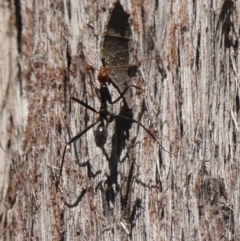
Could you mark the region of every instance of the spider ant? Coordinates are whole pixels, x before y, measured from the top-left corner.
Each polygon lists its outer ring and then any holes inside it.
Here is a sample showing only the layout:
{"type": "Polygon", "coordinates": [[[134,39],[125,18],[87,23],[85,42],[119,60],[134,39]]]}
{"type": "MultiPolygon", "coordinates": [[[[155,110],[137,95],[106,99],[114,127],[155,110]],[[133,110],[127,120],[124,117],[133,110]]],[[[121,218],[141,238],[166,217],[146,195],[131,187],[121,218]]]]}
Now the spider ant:
{"type": "Polygon", "coordinates": [[[98,97],[99,97],[101,104],[99,112],[84,102],[74,97],[70,97],[70,104],[69,108],[71,111],[71,101],[73,100],[88,109],[95,113],[99,114],[97,121],[87,127],[82,131],[67,142],[64,148],[62,160],[60,168],[59,179],[61,178],[64,161],[67,146],[74,142],[78,139],[97,124],[100,123],[94,132],[96,145],[99,147],[103,147],[106,141],[107,137],[107,128],[108,124],[117,119],[128,121],[135,123],[141,126],[166,152],[170,153],[162,147],[158,140],[155,137],[144,125],[137,121],[131,118],[125,117],[127,116],[117,115],[108,111],[108,103],[111,104],[117,103],[122,97],[125,104],[124,95],[131,86],[137,89],[141,89],[134,85],[129,85],[121,92],[118,87],[111,79],[109,75],[110,69],[107,65],[105,59],[101,59],[102,63],[102,67],[99,71],[98,78],[99,83],[100,81],[100,88],[95,88],[98,97]],[[110,84],[111,83],[116,89],[120,95],[117,99],[113,101],[109,90],[106,83],[110,84]]]}

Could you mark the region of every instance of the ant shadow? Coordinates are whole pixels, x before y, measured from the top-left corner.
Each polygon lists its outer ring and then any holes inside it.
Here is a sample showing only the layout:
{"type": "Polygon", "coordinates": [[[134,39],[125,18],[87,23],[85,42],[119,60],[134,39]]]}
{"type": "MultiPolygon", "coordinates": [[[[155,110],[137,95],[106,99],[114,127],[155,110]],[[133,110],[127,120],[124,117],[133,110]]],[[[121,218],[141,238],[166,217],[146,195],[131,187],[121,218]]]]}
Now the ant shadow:
{"type": "MultiPolygon", "coordinates": [[[[132,124],[132,122],[124,120],[116,119],[114,133],[112,137],[112,149],[109,157],[104,147],[102,149],[104,155],[108,163],[110,173],[109,174],[106,181],[108,193],[108,201],[114,204],[115,198],[118,192],[119,186],[117,179],[118,179],[118,166],[119,162],[124,162],[119,160],[122,152],[125,148],[126,146],[126,142],[129,138],[129,132],[131,128],[132,124]],[[117,187],[117,188],[114,192],[113,187],[117,187]],[[111,194],[110,196],[109,194],[110,192],[111,194]]],[[[127,117],[132,119],[133,118],[133,114],[132,109],[131,109],[127,106],[124,104],[121,109],[119,113],[119,115],[127,117]]]]}
{"type": "MultiPolygon", "coordinates": [[[[119,164],[124,162],[127,159],[129,159],[129,152],[135,147],[137,143],[136,141],[136,137],[131,140],[130,146],[125,145],[129,139],[129,132],[132,127],[133,122],[129,120],[115,119],[115,126],[114,133],[112,136],[112,150],[109,156],[105,148],[106,147],[102,147],[103,154],[108,162],[109,170],[110,172],[105,183],[106,185],[105,192],[106,200],[108,204],[108,209],[113,209],[114,204],[116,196],[120,193],[121,204],[122,210],[128,210],[127,206],[129,205],[130,186],[131,186],[133,175],[133,166],[135,162],[132,162],[126,182],[126,186],[125,195],[122,191],[120,186],[118,182],[118,177],[119,173],[118,168],[119,164]],[[120,159],[122,152],[127,148],[128,150],[124,157],[120,159]]],[[[124,98],[123,103],[124,103],[120,110],[119,115],[124,116],[130,119],[133,119],[133,109],[129,108],[124,98]]],[[[143,107],[139,116],[142,117],[144,111],[143,107]]],[[[137,133],[141,127],[135,123],[137,126],[137,133]]]]}
{"type": "MultiPolygon", "coordinates": [[[[112,150],[109,156],[104,146],[102,148],[102,152],[108,163],[110,174],[105,176],[108,178],[104,181],[103,180],[98,183],[95,190],[101,189],[103,193],[105,201],[107,203],[108,209],[112,209],[114,205],[116,195],[119,193],[119,185],[117,181],[118,175],[118,163],[124,162],[127,158],[128,153],[124,156],[122,160],[120,160],[121,153],[126,147],[126,142],[129,138],[129,132],[132,126],[132,122],[128,120],[124,120],[115,118],[115,126],[114,133],[112,137],[112,150]],[[105,186],[105,188],[101,187],[105,186]],[[116,189],[113,187],[117,187],[116,189]]],[[[74,150],[77,161],[79,167],[83,167],[87,168],[87,175],[89,179],[94,179],[103,172],[100,170],[94,172],[91,164],[89,159],[87,162],[81,163],[78,154],[77,148],[77,144],[78,143],[74,142],[74,150]]],[[[119,115],[127,117],[131,119],[133,118],[133,111],[129,108],[124,98],[124,103],[120,110],[119,115]]],[[[66,202],[64,204],[70,208],[75,207],[79,204],[87,192],[87,188],[84,188],[81,192],[76,201],[73,204],[66,202]]],[[[131,150],[134,146],[137,138],[134,138],[131,143],[130,148],[131,150]]],[[[121,200],[125,200],[129,198],[126,197],[124,198],[121,193],[121,200]]],[[[126,203],[126,201],[122,201],[122,204],[126,203]]]]}
{"type": "MultiPolygon", "coordinates": [[[[96,190],[100,188],[104,192],[103,194],[107,203],[110,210],[113,203],[114,206],[115,197],[118,193],[118,189],[119,184],[117,183],[118,171],[118,163],[124,162],[127,157],[127,155],[120,161],[121,152],[126,148],[126,142],[129,138],[129,132],[133,122],[125,120],[117,119],[115,121],[115,128],[114,133],[112,137],[112,150],[110,156],[107,152],[104,146],[102,148],[102,152],[108,163],[110,174],[105,176],[108,178],[104,181],[100,181],[95,188],[96,190]],[[106,188],[102,188],[104,182],[106,188]],[[118,188],[114,191],[114,186],[118,188]]],[[[81,163],[78,154],[77,148],[77,144],[75,141],[74,146],[74,150],[77,161],[79,167],[87,167],[87,175],[89,179],[94,179],[103,172],[100,170],[94,172],[91,164],[89,159],[87,162],[81,163]]],[[[75,202],[71,204],[72,203],[65,202],[65,205],[70,208],[75,207],[79,204],[87,192],[87,188],[84,188],[75,202]]],[[[133,118],[133,112],[129,107],[124,104],[121,108],[119,115],[124,116],[129,118],[133,118]]],[[[135,144],[135,138],[131,144],[131,149],[135,144]]]]}

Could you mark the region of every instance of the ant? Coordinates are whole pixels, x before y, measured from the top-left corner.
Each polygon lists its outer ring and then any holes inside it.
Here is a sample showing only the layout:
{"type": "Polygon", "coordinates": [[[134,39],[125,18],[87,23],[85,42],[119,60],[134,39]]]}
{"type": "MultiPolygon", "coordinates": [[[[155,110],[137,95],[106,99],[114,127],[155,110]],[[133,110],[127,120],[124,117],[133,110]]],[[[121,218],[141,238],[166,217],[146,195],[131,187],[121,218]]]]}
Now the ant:
{"type": "MultiPolygon", "coordinates": [[[[117,119],[129,121],[137,124],[141,126],[166,152],[170,153],[162,147],[158,140],[155,137],[145,126],[138,121],[128,117],[120,115],[115,114],[108,111],[108,104],[113,104],[118,102],[122,97],[124,100],[124,95],[131,86],[137,89],[141,89],[134,85],[129,85],[121,92],[118,87],[111,79],[109,75],[110,69],[107,65],[105,60],[103,57],[102,62],[102,66],[99,71],[98,78],[99,83],[100,81],[100,88],[95,88],[97,95],[99,98],[101,103],[100,110],[98,111],[84,102],[74,97],[70,97],[70,103],[69,108],[71,112],[71,101],[75,101],[86,108],[99,115],[97,121],[87,127],[82,131],[67,142],[64,148],[62,160],[60,168],[59,179],[61,178],[62,172],[65,156],[67,146],[74,142],[92,128],[99,123],[99,124],[95,131],[94,130],[96,145],[99,147],[103,147],[106,141],[107,137],[107,128],[108,124],[117,119]],[[109,90],[107,85],[111,83],[120,95],[117,99],[113,101],[109,90]]],[[[123,103],[126,103],[125,99],[123,103]]]]}

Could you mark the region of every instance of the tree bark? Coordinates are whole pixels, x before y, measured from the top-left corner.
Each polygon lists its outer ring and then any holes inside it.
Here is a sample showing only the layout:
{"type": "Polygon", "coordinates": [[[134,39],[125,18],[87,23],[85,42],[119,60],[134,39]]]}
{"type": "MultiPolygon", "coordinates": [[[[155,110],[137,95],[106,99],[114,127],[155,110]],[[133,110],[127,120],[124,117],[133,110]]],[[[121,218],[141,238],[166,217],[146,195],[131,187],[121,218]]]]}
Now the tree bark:
{"type": "MultiPolygon", "coordinates": [[[[240,240],[239,206],[239,118],[239,29],[240,5],[238,1],[152,1],[146,0],[118,1],[50,1],[50,0],[3,1],[0,5],[0,31],[2,57],[0,66],[1,74],[0,102],[1,106],[0,188],[1,192],[0,211],[1,215],[0,240],[195,240],[240,240]],[[97,147],[94,134],[96,126],[88,131],[66,149],[62,175],[59,182],[59,172],[66,143],[98,119],[99,115],[72,100],[69,114],[69,99],[74,96],[99,112],[100,104],[96,88],[101,88],[97,78],[103,56],[107,60],[112,80],[121,91],[131,84],[140,88],[131,87],[117,104],[108,104],[108,112],[134,119],[142,125],[117,117],[107,125],[107,139],[103,148],[97,147]],[[117,65],[125,65],[120,71],[117,65]]],[[[119,95],[118,90],[109,84],[109,89],[114,101],[119,95]]]]}

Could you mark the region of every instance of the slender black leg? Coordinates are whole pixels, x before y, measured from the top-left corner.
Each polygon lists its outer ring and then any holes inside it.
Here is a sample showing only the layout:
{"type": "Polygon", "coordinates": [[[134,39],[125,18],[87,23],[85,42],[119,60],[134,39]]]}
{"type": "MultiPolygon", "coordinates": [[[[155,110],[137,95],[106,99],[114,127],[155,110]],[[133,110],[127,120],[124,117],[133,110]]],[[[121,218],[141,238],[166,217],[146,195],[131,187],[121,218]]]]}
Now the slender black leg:
{"type": "Polygon", "coordinates": [[[130,87],[133,87],[139,90],[141,90],[141,88],[137,86],[133,85],[130,85],[126,87],[123,91],[124,92],[120,92],[119,90],[120,96],[118,98],[110,103],[111,104],[117,103],[122,97],[123,99],[123,97],[127,91],[130,87]]]}
{"type": "MultiPolygon", "coordinates": [[[[111,80],[110,81],[110,82],[118,92],[120,95],[117,99],[113,101],[109,101],[110,104],[114,104],[118,102],[119,100],[123,98],[124,100],[124,96],[128,89],[132,87],[133,87],[139,90],[143,90],[139,87],[134,85],[130,85],[126,87],[123,91],[124,92],[121,92],[116,84],[111,80]]],[[[101,100],[100,90],[97,88],[95,88],[96,93],[99,99],[101,100]]]]}
{"type": "Polygon", "coordinates": [[[74,97],[71,97],[70,100],[69,108],[69,112],[71,112],[71,101],[74,100],[75,101],[86,108],[92,111],[92,112],[99,113],[99,112],[92,107],[87,104],[84,102],[74,97]]]}
{"type": "Polygon", "coordinates": [[[101,101],[100,90],[97,88],[95,88],[96,93],[100,101],[101,101]]]}
{"type": "Polygon", "coordinates": [[[110,78],[109,83],[111,83],[118,92],[120,95],[121,93],[121,92],[118,86],[117,86],[110,78]]]}
{"type": "Polygon", "coordinates": [[[63,155],[61,165],[60,167],[59,180],[62,174],[62,170],[64,162],[64,159],[66,151],[67,146],[69,145],[78,139],[83,135],[89,130],[93,127],[98,123],[99,123],[100,120],[98,120],[98,121],[94,123],[89,126],[84,130],[71,139],[70,141],[66,143],[63,153],[63,155]]]}
{"type": "MultiPolygon", "coordinates": [[[[120,95],[122,94],[121,92],[117,85],[110,79],[109,82],[110,83],[114,86],[113,87],[117,90],[120,95]]],[[[128,106],[126,100],[124,96],[122,95],[122,99],[123,99],[125,107],[126,106],[128,106]]],[[[115,101],[114,103],[116,103],[115,101]]]]}
{"type": "Polygon", "coordinates": [[[112,118],[117,119],[121,119],[133,122],[139,125],[153,138],[160,146],[163,150],[170,154],[172,154],[172,153],[166,150],[160,143],[156,138],[144,125],[139,122],[135,120],[124,116],[118,115],[113,114],[112,117],[112,118]]]}

